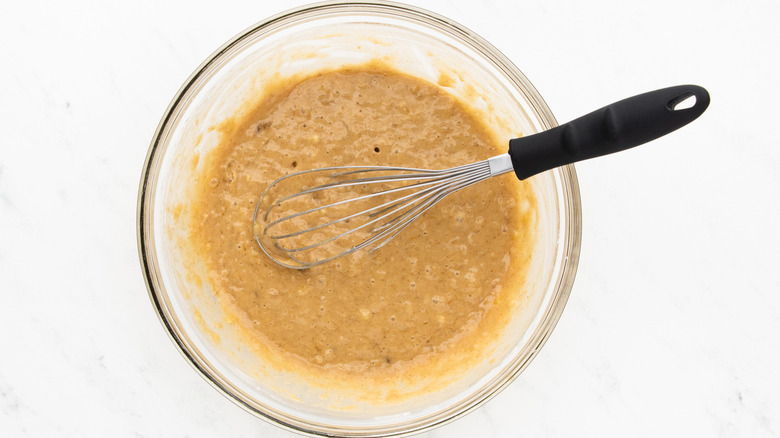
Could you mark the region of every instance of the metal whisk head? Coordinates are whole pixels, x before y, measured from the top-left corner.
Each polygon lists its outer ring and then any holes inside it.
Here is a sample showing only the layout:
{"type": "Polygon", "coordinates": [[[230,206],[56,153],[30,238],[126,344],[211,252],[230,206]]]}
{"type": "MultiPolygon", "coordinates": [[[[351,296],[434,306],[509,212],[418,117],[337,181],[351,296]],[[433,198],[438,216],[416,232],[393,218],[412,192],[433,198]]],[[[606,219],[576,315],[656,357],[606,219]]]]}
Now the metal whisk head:
{"type": "Polygon", "coordinates": [[[451,193],[512,169],[511,161],[507,153],[487,160],[443,170],[374,166],[354,166],[332,167],[298,172],[276,179],[260,196],[254,215],[254,232],[257,243],[270,258],[283,266],[300,269],[316,266],[363,249],[374,251],[385,245],[421,215],[451,193]]]}

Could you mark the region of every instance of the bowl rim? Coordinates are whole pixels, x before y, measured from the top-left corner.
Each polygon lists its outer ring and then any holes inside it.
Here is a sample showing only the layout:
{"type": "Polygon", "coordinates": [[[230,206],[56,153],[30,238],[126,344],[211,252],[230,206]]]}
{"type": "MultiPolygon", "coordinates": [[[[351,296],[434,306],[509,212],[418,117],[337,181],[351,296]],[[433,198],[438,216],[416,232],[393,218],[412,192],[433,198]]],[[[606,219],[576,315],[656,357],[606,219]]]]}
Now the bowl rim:
{"type": "MultiPolygon", "coordinates": [[[[201,79],[225,54],[255,33],[292,23],[299,17],[326,11],[392,13],[433,25],[440,31],[447,31],[484,56],[519,88],[543,129],[549,129],[559,125],[541,95],[522,72],[492,44],[464,26],[448,18],[425,9],[403,3],[387,1],[356,2],[340,1],[324,1],[304,5],[273,15],[241,31],[206,58],[185,81],[167,107],[155,131],[144,161],[138,192],[136,217],[138,254],[148,294],[163,327],[180,352],[201,377],[236,405],[267,422],[296,433],[314,436],[330,435],[336,431],[321,431],[308,429],[258,409],[236,394],[223,382],[211,373],[190,350],[170,320],[170,311],[159,292],[166,289],[160,284],[159,268],[154,251],[152,203],[157,180],[154,171],[162,159],[160,149],[167,129],[201,79]]],[[[516,379],[538,354],[559,321],[571,292],[576,275],[580,254],[582,230],[581,202],[579,185],[574,165],[559,167],[563,210],[561,216],[566,222],[558,241],[564,255],[555,287],[556,291],[539,324],[540,328],[528,342],[532,347],[531,353],[520,362],[516,358],[508,369],[506,378],[495,377],[498,384],[472,394],[464,406],[455,405],[437,413],[439,420],[413,423],[411,428],[400,430],[389,430],[384,433],[373,430],[364,434],[341,430],[355,436],[407,436],[440,427],[464,416],[488,402],[516,379]]]]}

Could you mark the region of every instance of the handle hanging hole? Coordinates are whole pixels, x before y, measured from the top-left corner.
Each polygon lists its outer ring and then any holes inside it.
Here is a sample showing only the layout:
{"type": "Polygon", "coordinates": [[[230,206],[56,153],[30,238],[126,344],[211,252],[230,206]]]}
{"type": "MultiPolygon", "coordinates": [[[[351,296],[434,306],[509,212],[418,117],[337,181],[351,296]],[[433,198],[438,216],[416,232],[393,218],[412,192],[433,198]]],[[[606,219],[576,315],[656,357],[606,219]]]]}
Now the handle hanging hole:
{"type": "Polygon", "coordinates": [[[687,92],[670,99],[667,103],[667,108],[672,111],[678,111],[682,110],[689,109],[695,106],[697,101],[696,96],[691,92],[687,92]]]}

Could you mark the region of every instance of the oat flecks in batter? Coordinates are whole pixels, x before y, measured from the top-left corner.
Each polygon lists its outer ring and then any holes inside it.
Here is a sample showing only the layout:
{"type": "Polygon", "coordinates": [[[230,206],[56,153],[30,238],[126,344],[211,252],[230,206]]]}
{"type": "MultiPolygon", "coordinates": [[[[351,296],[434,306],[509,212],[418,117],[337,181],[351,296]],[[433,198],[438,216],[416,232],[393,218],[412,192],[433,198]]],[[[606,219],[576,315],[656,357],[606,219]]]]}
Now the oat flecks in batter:
{"type": "Polygon", "coordinates": [[[456,193],[433,208],[381,250],[371,254],[359,253],[303,272],[281,267],[266,258],[254,242],[251,217],[259,195],[270,182],[290,172],[335,165],[391,165],[428,168],[444,168],[483,160],[503,152],[506,145],[495,143],[489,131],[466,107],[435,85],[388,70],[367,68],[324,73],[304,80],[279,83],[270,97],[229,124],[232,129],[209,158],[192,213],[191,243],[208,267],[212,287],[254,331],[278,354],[312,367],[332,366],[348,372],[369,372],[384,367],[401,367],[405,373],[425,370],[426,358],[473,351],[494,338],[506,323],[509,305],[518,299],[533,245],[536,202],[530,186],[505,174],[456,193]]]}

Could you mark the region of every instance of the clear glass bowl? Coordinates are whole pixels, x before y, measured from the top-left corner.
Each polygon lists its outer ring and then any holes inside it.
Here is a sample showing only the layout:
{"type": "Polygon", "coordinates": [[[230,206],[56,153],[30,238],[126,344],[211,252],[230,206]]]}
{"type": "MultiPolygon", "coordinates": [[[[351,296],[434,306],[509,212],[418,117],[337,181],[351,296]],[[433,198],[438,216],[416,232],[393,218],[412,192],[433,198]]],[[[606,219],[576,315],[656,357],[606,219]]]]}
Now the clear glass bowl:
{"type": "Polygon", "coordinates": [[[187,209],[202,158],[219,142],[219,131],[212,128],[257,97],[265,82],[277,75],[288,76],[380,59],[398,70],[443,86],[482,115],[503,139],[530,134],[557,126],[551,111],[526,77],[502,54],[478,35],[442,16],[410,6],[394,3],[320,3],[280,14],[241,33],[210,56],[184,84],[163,116],[146,157],[138,197],[138,237],[139,253],[149,293],[163,325],[184,356],[207,381],[245,410],[284,428],[312,435],[383,436],[412,434],[442,425],[476,409],[513,381],[538,353],[561,315],[573,283],[577,265],[581,236],[580,196],[574,167],[568,165],[531,178],[539,201],[538,240],[528,287],[532,290],[517,308],[492,353],[453,383],[427,395],[395,403],[372,405],[349,404],[350,409],[322,402],[281,375],[264,379],[255,371],[267,365],[245,349],[207,283],[191,273],[198,271],[198,261],[187,259],[182,248],[186,247],[187,209]]]}

